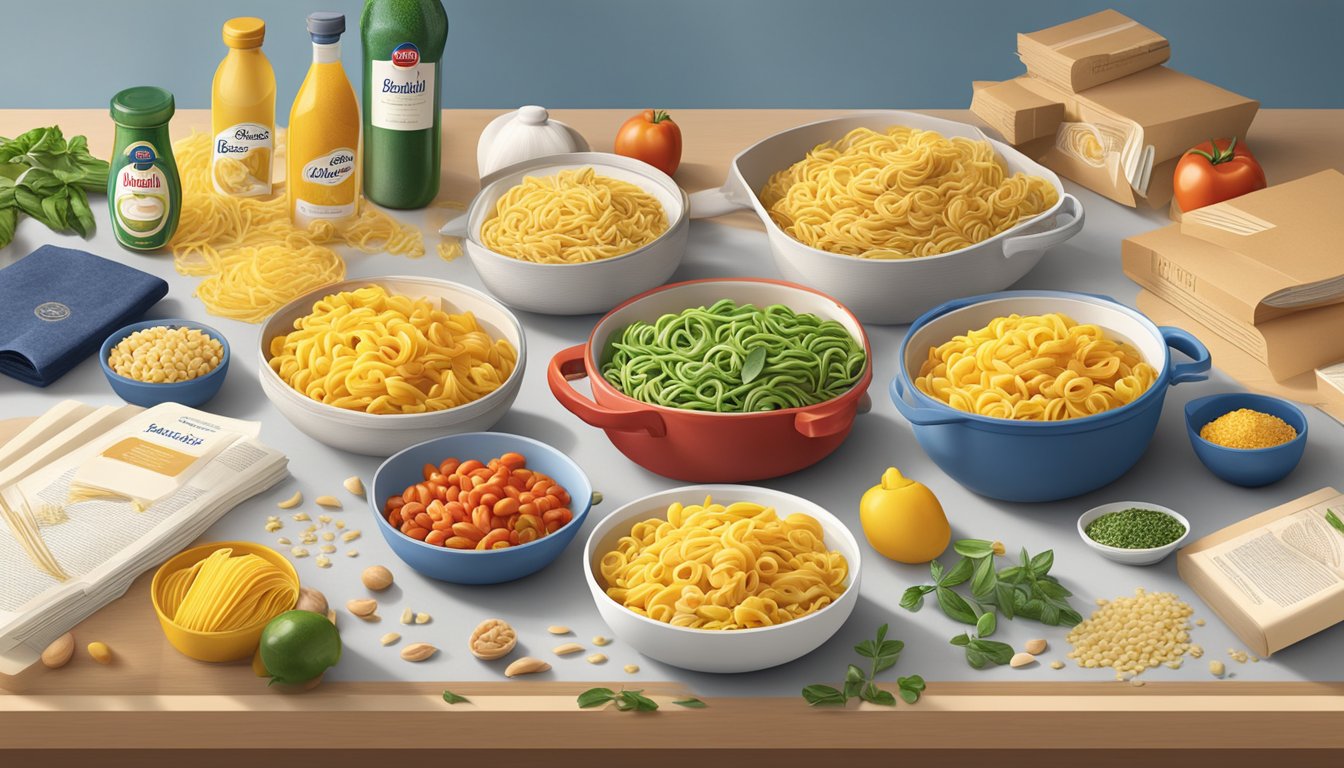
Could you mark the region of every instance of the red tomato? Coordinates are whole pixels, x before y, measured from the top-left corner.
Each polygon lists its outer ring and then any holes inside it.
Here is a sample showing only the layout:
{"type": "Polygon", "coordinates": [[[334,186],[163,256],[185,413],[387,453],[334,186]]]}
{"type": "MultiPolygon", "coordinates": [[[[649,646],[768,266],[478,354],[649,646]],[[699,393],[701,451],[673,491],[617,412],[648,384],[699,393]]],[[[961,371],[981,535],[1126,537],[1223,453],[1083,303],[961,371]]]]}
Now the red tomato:
{"type": "Polygon", "coordinates": [[[671,176],[679,166],[682,150],[682,139],[679,126],[672,120],[666,111],[649,109],[630,118],[622,124],[616,136],[614,149],[617,154],[638,159],[651,165],[671,176]]]}
{"type": "Polygon", "coordinates": [[[1179,160],[1174,176],[1175,197],[1182,211],[1190,211],[1267,187],[1266,178],[1261,167],[1244,143],[1239,146],[1234,138],[1202,143],[1189,151],[1179,160]]]}

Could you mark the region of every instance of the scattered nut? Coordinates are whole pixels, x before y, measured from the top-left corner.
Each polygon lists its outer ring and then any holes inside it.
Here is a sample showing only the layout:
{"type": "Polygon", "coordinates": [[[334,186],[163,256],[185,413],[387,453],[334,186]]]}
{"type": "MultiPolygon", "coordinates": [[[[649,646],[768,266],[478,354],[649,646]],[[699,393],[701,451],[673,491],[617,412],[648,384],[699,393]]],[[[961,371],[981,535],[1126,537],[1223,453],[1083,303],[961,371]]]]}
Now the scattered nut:
{"type": "Polygon", "coordinates": [[[314,501],[318,506],[331,509],[341,509],[342,507],[340,500],[332,496],[326,495],[317,497],[314,501]]]}
{"type": "Polygon", "coordinates": [[[1206,622],[1203,618],[1199,618],[1194,621],[1196,626],[1205,626],[1206,622]]]}
{"type": "Polygon", "coordinates": [[[321,539],[325,541],[330,542],[335,540],[335,535],[332,531],[328,531],[321,534],[321,539]]]}
{"type": "Polygon", "coordinates": [[[291,540],[286,537],[281,537],[277,539],[277,544],[280,546],[289,546],[292,544],[291,540]]]}
{"type": "Polygon", "coordinates": [[[601,635],[596,635],[592,640],[593,644],[597,646],[605,646],[609,644],[611,640],[601,635]]]}
{"type": "Polygon", "coordinates": [[[427,613],[419,612],[414,615],[414,624],[421,625],[429,623],[433,618],[427,613]]]}
{"type": "Polygon", "coordinates": [[[303,558],[309,556],[309,551],[302,547],[293,547],[290,551],[292,556],[296,558],[303,558]]]}
{"type": "Polygon", "coordinates": [[[401,635],[392,631],[381,636],[379,641],[381,645],[386,646],[393,644],[400,640],[401,635]]]}
{"type": "Polygon", "coordinates": [[[320,551],[324,554],[330,554],[335,553],[338,549],[333,545],[329,544],[325,544],[320,547],[320,551]]]}
{"type": "Polygon", "coordinates": [[[269,521],[265,524],[265,532],[275,532],[283,528],[283,524],[277,520],[269,521]]]}
{"type": "Polygon", "coordinates": [[[411,644],[402,649],[400,655],[403,660],[414,662],[424,661],[434,655],[438,649],[434,646],[428,643],[417,643],[411,644]]]}
{"type": "Polygon", "coordinates": [[[346,556],[352,558],[358,556],[358,550],[354,549],[346,550],[346,556]]]}
{"type": "Polygon", "coordinates": [[[1056,660],[1051,662],[1050,667],[1055,670],[1059,670],[1064,668],[1065,664],[1060,660],[1056,660]]]}
{"type": "Polygon", "coordinates": [[[1137,677],[1134,677],[1129,681],[1132,686],[1137,687],[1142,687],[1145,683],[1145,681],[1137,677]]]}
{"type": "Polygon", "coordinates": [[[67,632],[51,643],[41,654],[41,661],[47,668],[54,669],[62,667],[71,660],[74,650],[74,637],[72,633],[67,632]]]}
{"type": "Polygon", "coordinates": [[[318,521],[323,525],[331,523],[332,519],[331,515],[322,514],[318,516],[318,521]]]}
{"type": "Polygon", "coordinates": [[[311,533],[304,533],[300,540],[302,544],[311,545],[316,544],[318,539],[315,534],[311,533]]]}
{"type": "Polygon", "coordinates": [[[516,633],[510,625],[499,619],[487,619],[479,624],[473,631],[469,639],[469,648],[472,654],[481,660],[493,660],[501,658],[509,654],[516,645],[516,633]]]}
{"type": "Polygon", "coordinates": [[[386,567],[379,565],[374,565],[364,569],[361,575],[361,579],[365,587],[373,591],[382,591],[390,587],[394,581],[393,573],[386,567]]]}
{"type": "Polygon", "coordinates": [[[608,659],[606,655],[601,653],[595,653],[586,657],[586,661],[591,664],[604,664],[608,659]]]}
{"type": "Polygon", "coordinates": [[[584,650],[583,646],[577,643],[565,643],[554,648],[553,653],[563,656],[581,652],[584,650]]]}
{"type": "Polygon", "coordinates": [[[365,619],[375,615],[377,610],[377,601],[372,599],[352,599],[347,602],[347,610],[353,615],[365,619]]]}
{"type": "Polygon", "coordinates": [[[1210,660],[1208,667],[1211,674],[1216,677],[1222,678],[1226,672],[1225,664],[1219,660],[1210,660]]]}
{"type": "Polygon", "coordinates": [[[310,521],[311,517],[305,512],[299,512],[292,515],[292,519],[299,522],[310,521]]]}
{"type": "Polygon", "coordinates": [[[561,635],[570,634],[571,632],[570,628],[562,625],[552,625],[547,628],[547,632],[553,635],[561,635]]]}
{"type": "Polygon", "coordinates": [[[623,668],[626,673],[633,674],[637,673],[641,670],[638,665],[631,664],[627,665],[623,668]]]}
{"type": "Polygon", "coordinates": [[[322,615],[327,615],[329,608],[328,601],[323,593],[315,589],[308,587],[301,587],[295,609],[308,611],[322,615]]]}
{"type": "Polygon", "coordinates": [[[362,481],[358,475],[354,475],[347,478],[343,481],[343,485],[347,491],[353,495],[360,497],[365,497],[365,490],[362,481]]]}
{"type": "Polygon", "coordinates": [[[343,529],[347,526],[344,520],[337,520],[335,523],[335,527],[339,530],[343,529]]]}
{"type": "Polygon", "coordinates": [[[320,568],[329,568],[331,565],[331,560],[325,555],[319,555],[315,560],[315,564],[320,568]]]}
{"type": "Polygon", "coordinates": [[[1258,657],[1253,655],[1249,657],[1249,659],[1252,663],[1258,663],[1261,659],[1258,657]]]}
{"type": "Polygon", "coordinates": [[[1204,650],[1201,645],[1194,644],[1189,647],[1189,653],[1192,657],[1197,659],[1203,656],[1204,650]]]}
{"type": "Polygon", "coordinates": [[[1033,654],[1026,652],[1018,652],[1010,659],[1010,666],[1013,668],[1019,668],[1027,666],[1036,662],[1036,658],[1033,654]]]}
{"type": "Polygon", "coordinates": [[[1164,663],[1164,666],[1171,669],[1180,669],[1183,663],[1183,658],[1176,658],[1178,659],[1171,660],[1164,663]]]}
{"type": "Polygon", "coordinates": [[[506,669],[505,672],[506,677],[513,677],[522,675],[542,672],[550,670],[551,666],[547,662],[531,657],[523,657],[511,663],[506,669]]]}
{"type": "Polygon", "coordinates": [[[344,532],[341,536],[341,540],[346,543],[348,543],[360,538],[361,534],[360,530],[350,530],[344,532]]]}
{"type": "Polygon", "coordinates": [[[328,608],[326,615],[331,624],[337,625],[337,615],[334,609],[328,608]]]}
{"type": "Polygon", "coordinates": [[[301,492],[296,491],[291,497],[278,503],[277,506],[281,509],[291,509],[296,507],[302,503],[303,497],[301,492]]]}
{"type": "Polygon", "coordinates": [[[109,647],[103,642],[93,642],[87,645],[87,652],[94,661],[100,664],[106,665],[111,663],[112,659],[112,653],[109,647]]]}
{"type": "Polygon", "coordinates": [[[1047,650],[1048,646],[1046,639],[1037,638],[1028,640],[1024,645],[1024,650],[1032,655],[1039,656],[1047,650]]]}
{"type": "Polygon", "coordinates": [[[413,624],[414,618],[414,613],[411,608],[406,608],[401,615],[400,620],[402,624],[408,625],[413,624]]]}

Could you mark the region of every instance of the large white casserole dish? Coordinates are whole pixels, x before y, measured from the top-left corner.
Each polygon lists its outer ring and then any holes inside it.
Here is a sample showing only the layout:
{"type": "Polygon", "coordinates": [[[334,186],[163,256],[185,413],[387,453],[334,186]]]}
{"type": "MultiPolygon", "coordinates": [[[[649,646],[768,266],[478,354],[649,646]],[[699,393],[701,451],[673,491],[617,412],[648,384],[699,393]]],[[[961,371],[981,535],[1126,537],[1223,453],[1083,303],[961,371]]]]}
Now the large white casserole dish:
{"type": "Polygon", "coordinates": [[[310,437],[336,448],[360,454],[386,457],[405,448],[442,435],[488,430],[507,412],[518,394],[527,357],[523,328],[516,317],[498,301],[468,286],[428,277],[398,276],[350,279],[317,289],[286,304],[266,321],[259,336],[259,375],[263,392],[283,416],[310,437]],[[294,320],[311,313],[314,301],[331,294],[377,284],[391,292],[415,298],[440,299],[444,310],[454,312],[470,311],[492,339],[505,338],[518,352],[518,364],[501,387],[478,400],[454,408],[420,414],[373,414],[345,409],[317,402],[287,385],[270,366],[270,340],[293,329],[294,320]]]}
{"type": "Polygon", "coordinates": [[[1083,228],[1083,205],[1065,190],[1056,174],[1007,145],[991,139],[974,126],[911,112],[878,109],[798,126],[760,141],[735,156],[724,187],[691,194],[691,218],[713,217],[744,208],[752,208],[764,224],[777,268],[785,279],[810,286],[832,296],[852,310],[864,322],[878,324],[904,324],[947,300],[1002,290],[1020,279],[1038,263],[1046,250],[1074,236],[1083,228]],[[1058,192],[1059,200],[1050,209],[978,244],[942,255],[896,260],[867,259],[828,252],[804,244],[788,235],[773,221],[757,195],[773,174],[794,164],[819,143],[837,140],[860,126],[880,131],[896,124],[990,142],[1009,170],[1042,177],[1058,192]]]}
{"type": "Polygon", "coordinates": [[[586,543],[583,562],[586,579],[601,617],[618,637],[646,656],[683,669],[717,673],[737,673],[769,668],[800,658],[826,642],[845,623],[858,601],[862,554],[855,538],[842,521],[823,508],[801,497],[765,488],[742,485],[690,485],[642,497],[614,511],[597,524],[586,543]],[[804,617],[773,626],[738,630],[705,630],[675,626],[645,617],[624,607],[606,594],[599,568],[602,556],[615,548],[619,538],[628,535],[634,522],[655,517],[665,519],[671,503],[702,504],[707,496],[724,505],[745,500],[774,508],[781,517],[800,511],[821,523],[827,548],[840,552],[848,563],[848,588],[831,604],[804,617]]]}
{"type": "Polygon", "coordinates": [[[646,163],[618,155],[594,152],[581,152],[535,158],[511,165],[485,177],[467,212],[444,225],[440,233],[461,238],[464,251],[489,291],[505,303],[518,309],[550,315],[576,315],[606,312],[627,298],[663,284],[674,274],[684,255],[689,228],[688,197],[670,177],[646,163]],[[598,174],[636,185],[657,199],[666,213],[669,228],[654,241],[621,256],[574,264],[535,263],[494,252],[481,242],[480,234],[485,221],[494,213],[498,199],[529,176],[550,176],[563,171],[591,167],[598,174]]]}

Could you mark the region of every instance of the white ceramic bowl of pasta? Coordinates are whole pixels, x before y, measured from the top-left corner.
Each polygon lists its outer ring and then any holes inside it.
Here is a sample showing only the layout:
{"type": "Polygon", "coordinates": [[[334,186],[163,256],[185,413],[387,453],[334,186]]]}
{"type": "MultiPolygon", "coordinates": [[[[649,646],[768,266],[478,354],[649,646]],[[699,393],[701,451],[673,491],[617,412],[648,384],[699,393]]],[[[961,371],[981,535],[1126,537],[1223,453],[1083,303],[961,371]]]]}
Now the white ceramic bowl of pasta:
{"type": "Polygon", "coordinates": [[[522,310],[551,315],[579,315],[605,312],[629,297],[665,283],[678,268],[685,253],[689,224],[687,196],[670,177],[650,165],[634,159],[608,153],[584,152],[540,157],[514,164],[486,176],[465,214],[445,224],[440,233],[461,238],[464,251],[490,292],[508,305],[522,310]],[[622,255],[588,262],[559,264],[531,262],[497,253],[481,243],[482,225],[494,214],[498,200],[526,177],[550,176],[562,171],[592,168],[596,173],[641,187],[661,204],[667,217],[668,229],[651,242],[622,255]]]}
{"type": "Polygon", "coordinates": [[[667,490],[638,499],[619,508],[600,521],[588,538],[583,559],[585,577],[599,612],[615,635],[647,657],[684,669],[716,673],[740,673],[772,667],[795,660],[818,648],[836,633],[850,616],[858,600],[861,571],[861,551],[855,538],[842,521],[823,508],[801,497],[761,487],[738,485],[692,485],[667,490]],[[735,630],[709,630],[680,627],[651,619],[631,611],[606,594],[600,564],[603,555],[615,548],[619,538],[628,535],[634,522],[651,518],[666,518],[667,508],[676,501],[686,505],[703,503],[707,495],[724,506],[740,500],[774,508],[781,517],[797,512],[809,515],[822,525],[825,546],[843,555],[848,564],[847,588],[831,604],[806,616],[773,626],[735,630]]]}
{"type": "Polygon", "coordinates": [[[279,412],[305,434],[332,447],[360,454],[385,457],[410,446],[442,435],[489,430],[508,410],[519,393],[526,361],[526,343],[521,323],[505,306],[482,292],[463,285],[427,277],[399,276],[351,279],[314,290],[289,302],[266,321],[259,336],[259,373],[262,390],[279,412]],[[457,407],[417,414],[372,414],[319,403],[291,387],[270,366],[270,340],[291,331],[295,320],[311,313],[313,304],[324,296],[377,284],[393,294],[439,300],[444,311],[470,311],[492,339],[505,339],[515,347],[519,358],[513,371],[499,388],[476,400],[457,407]]]}
{"type": "Polygon", "coordinates": [[[691,194],[691,218],[708,218],[745,208],[753,209],[764,225],[777,268],[785,279],[817,288],[845,304],[866,324],[905,324],[937,305],[952,299],[1001,290],[1018,281],[1039,262],[1046,250],[1081,232],[1084,215],[1080,201],[1065,192],[1057,175],[1006,144],[991,139],[974,126],[912,112],[873,110],[802,125],[774,135],[752,145],[734,158],[724,187],[691,194]],[[1045,179],[1055,190],[1059,199],[1049,209],[979,243],[944,254],[905,259],[870,259],[834,253],[808,246],[785,233],[771,218],[758,195],[773,174],[794,164],[820,143],[834,141],[859,126],[879,130],[896,125],[936,131],[946,137],[965,137],[989,142],[1011,173],[1019,171],[1045,179]]]}

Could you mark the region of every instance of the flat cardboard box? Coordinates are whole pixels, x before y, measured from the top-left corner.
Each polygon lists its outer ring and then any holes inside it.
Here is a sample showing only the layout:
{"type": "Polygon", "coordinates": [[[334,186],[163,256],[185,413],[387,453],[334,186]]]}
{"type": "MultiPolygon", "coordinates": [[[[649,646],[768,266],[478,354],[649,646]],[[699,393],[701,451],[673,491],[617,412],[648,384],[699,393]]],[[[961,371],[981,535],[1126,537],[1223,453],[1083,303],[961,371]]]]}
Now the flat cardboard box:
{"type": "Polygon", "coordinates": [[[1015,81],[991,82],[978,81],[973,83],[972,110],[1003,136],[1008,143],[1016,146],[1044,137],[1053,137],[1064,118],[1064,103],[1044,98],[1025,88],[1015,81]]]}
{"type": "Polygon", "coordinates": [[[1323,402],[1325,408],[1334,409],[1344,412],[1344,361],[1316,369],[1316,377],[1318,396],[1323,402]]]}
{"type": "Polygon", "coordinates": [[[1170,58],[1170,45],[1163,36],[1114,10],[1106,10],[1076,20],[1031,33],[1020,33],[1017,38],[1018,54],[1030,73],[1071,92],[1077,93],[1163,63],[1170,58]]]}

